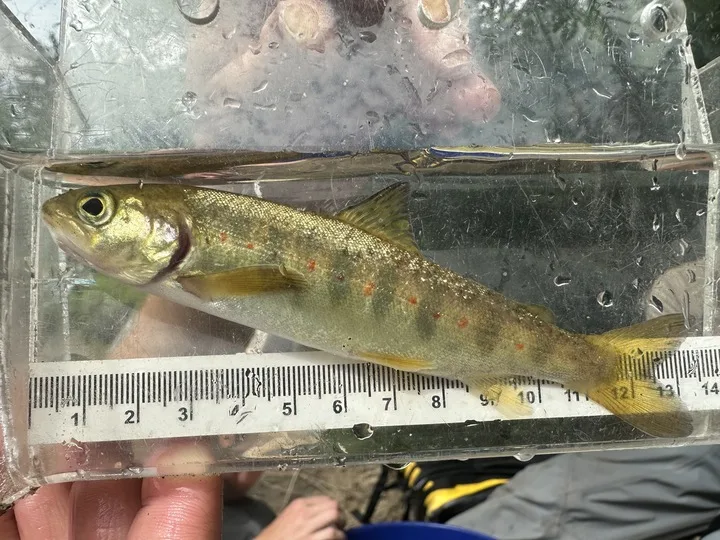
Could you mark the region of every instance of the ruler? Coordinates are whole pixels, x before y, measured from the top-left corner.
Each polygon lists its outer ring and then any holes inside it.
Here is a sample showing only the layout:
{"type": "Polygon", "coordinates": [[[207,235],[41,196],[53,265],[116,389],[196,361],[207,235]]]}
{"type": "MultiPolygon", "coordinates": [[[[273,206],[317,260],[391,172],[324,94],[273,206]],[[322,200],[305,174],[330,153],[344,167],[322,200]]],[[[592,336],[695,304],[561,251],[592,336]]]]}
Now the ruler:
{"type": "MultiPolygon", "coordinates": [[[[488,400],[469,393],[465,385],[457,381],[402,372],[372,364],[348,361],[326,353],[308,352],[40,363],[30,365],[28,405],[29,444],[52,444],[72,441],[93,442],[196,436],[344,429],[360,426],[405,426],[494,421],[502,418],[488,400]]],[[[631,359],[633,369],[656,382],[659,394],[678,394],[692,412],[720,408],[720,337],[687,338],[678,351],[660,353],[664,361],[653,361],[650,353],[639,359],[631,359]]],[[[610,414],[583,395],[547,381],[520,377],[513,382],[520,399],[534,408],[531,418],[559,418],[599,416],[610,414]]],[[[633,380],[620,378],[617,390],[628,399],[634,399],[633,380]]]]}

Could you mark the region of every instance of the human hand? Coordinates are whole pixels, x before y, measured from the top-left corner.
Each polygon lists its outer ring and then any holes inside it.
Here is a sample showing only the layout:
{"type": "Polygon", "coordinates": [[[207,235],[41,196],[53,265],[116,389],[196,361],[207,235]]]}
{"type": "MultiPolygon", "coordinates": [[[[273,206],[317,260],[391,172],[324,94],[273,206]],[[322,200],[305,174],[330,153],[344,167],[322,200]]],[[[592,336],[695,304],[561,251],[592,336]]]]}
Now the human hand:
{"type": "Polygon", "coordinates": [[[263,530],[256,540],[283,540],[291,538],[295,540],[342,540],[346,537],[342,530],[344,523],[338,503],[334,500],[325,496],[315,496],[296,499],[289,504],[267,528],[263,530]]]}
{"type": "MultiPolygon", "coordinates": [[[[198,540],[219,538],[221,529],[222,481],[219,477],[200,476],[180,477],[176,476],[139,479],[90,481],[48,485],[40,488],[36,493],[17,502],[13,508],[0,516],[0,537],[4,540],[32,540],[137,539],[198,540]]],[[[161,454],[154,463],[160,475],[165,468],[184,463],[196,463],[198,474],[204,469],[203,462],[208,463],[210,454],[193,445],[173,447],[161,454]]]]}

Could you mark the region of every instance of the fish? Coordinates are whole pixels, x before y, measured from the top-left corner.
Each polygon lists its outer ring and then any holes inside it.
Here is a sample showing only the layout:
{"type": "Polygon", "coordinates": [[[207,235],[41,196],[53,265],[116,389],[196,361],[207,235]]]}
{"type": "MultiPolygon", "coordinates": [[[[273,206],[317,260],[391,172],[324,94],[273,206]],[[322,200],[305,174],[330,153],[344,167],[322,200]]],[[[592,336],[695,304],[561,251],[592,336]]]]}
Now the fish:
{"type": "Polygon", "coordinates": [[[89,186],[67,191],[43,202],[41,216],[59,247],[101,273],[177,303],[314,348],[359,361],[370,362],[396,369],[462,381],[474,395],[490,400],[504,418],[521,418],[533,412],[512,383],[522,376],[557,382],[571,390],[584,393],[593,401],[636,428],[653,437],[684,437],[693,433],[693,418],[680,398],[659,391],[656,384],[637,373],[628,373],[626,358],[641,355],[643,351],[677,348],[688,331],[682,314],[671,314],[600,334],[579,334],[560,328],[548,308],[524,304],[433,262],[422,254],[415,241],[409,219],[409,182],[398,182],[360,202],[334,213],[316,213],[261,198],[205,187],[163,184],[89,186]]]}

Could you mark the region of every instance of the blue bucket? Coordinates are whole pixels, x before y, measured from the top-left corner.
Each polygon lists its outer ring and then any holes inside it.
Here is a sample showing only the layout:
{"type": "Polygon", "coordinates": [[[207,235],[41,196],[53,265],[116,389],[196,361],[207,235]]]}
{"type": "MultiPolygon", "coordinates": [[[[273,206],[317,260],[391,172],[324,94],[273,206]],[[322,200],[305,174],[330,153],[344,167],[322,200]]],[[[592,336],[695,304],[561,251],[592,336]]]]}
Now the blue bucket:
{"type": "Polygon", "coordinates": [[[488,536],[471,530],[448,525],[420,522],[389,522],[360,526],[346,531],[347,540],[466,540],[496,540],[488,536]]]}

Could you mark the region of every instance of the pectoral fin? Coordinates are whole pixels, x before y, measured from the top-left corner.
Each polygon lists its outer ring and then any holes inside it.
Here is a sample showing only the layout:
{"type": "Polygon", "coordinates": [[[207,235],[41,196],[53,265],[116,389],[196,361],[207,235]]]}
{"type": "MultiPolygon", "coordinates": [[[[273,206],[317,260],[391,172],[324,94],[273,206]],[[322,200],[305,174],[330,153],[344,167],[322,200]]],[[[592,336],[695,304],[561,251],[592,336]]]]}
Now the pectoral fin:
{"type": "Polygon", "coordinates": [[[307,285],[305,277],[299,272],[282,265],[262,265],[237,268],[233,270],[219,273],[189,276],[181,276],[176,279],[184,290],[206,301],[212,301],[224,298],[235,297],[264,293],[294,290],[300,290],[307,285]]]}
{"type": "Polygon", "coordinates": [[[515,419],[532,414],[532,408],[527,404],[522,402],[517,391],[514,387],[491,380],[479,380],[469,383],[470,392],[474,394],[480,394],[487,399],[493,402],[498,411],[505,417],[509,419],[515,419]]]}

